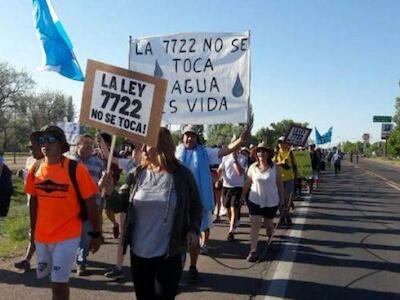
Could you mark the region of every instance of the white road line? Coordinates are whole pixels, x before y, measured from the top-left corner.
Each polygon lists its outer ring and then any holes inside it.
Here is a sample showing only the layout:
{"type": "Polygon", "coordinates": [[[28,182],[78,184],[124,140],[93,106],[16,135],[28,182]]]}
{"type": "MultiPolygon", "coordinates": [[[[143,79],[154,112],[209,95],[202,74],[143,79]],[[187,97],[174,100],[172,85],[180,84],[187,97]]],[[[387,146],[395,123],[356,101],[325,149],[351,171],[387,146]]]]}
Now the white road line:
{"type": "MultiPolygon", "coordinates": [[[[285,247],[283,254],[278,258],[279,262],[272,264],[270,268],[274,275],[271,279],[270,285],[268,289],[268,294],[275,296],[265,296],[264,300],[281,299],[285,296],[288,282],[294,264],[293,262],[297,252],[297,248],[299,244],[298,244],[293,248],[285,247]]],[[[291,230],[289,237],[295,237],[299,239],[302,237],[303,232],[303,228],[306,221],[306,217],[302,217],[296,218],[295,216],[294,222],[299,228],[295,230],[291,230]]],[[[308,208],[310,204],[311,197],[302,201],[302,206],[300,209],[296,209],[296,214],[299,213],[298,215],[307,215],[308,208]]]]}
{"type": "Polygon", "coordinates": [[[400,191],[400,186],[396,183],[382,176],[364,168],[365,167],[356,166],[355,164],[355,167],[363,170],[368,174],[372,176],[374,176],[382,180],[389,186],[395,189],[400,191]]]}

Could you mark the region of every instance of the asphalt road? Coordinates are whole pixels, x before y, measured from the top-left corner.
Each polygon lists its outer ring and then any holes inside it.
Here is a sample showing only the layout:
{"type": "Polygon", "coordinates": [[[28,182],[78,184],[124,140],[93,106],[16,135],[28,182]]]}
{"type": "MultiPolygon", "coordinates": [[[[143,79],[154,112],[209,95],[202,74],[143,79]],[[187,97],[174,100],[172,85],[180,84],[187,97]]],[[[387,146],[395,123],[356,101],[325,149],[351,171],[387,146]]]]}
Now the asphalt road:
{"type": "MultiPolygon", "coordinates": [[[[314,195],[297,202],[293,230],[278,229],[274,238],[275,250],[266,256],[264,261],[254,264],[248,263],[245,258],[249,250],[249,229],[248,216],[245,210],[235,243],[226,241],[226,237],[228,226],[226,221],[215,226],[211,232],[210,251],[209,255],[200,257],[198,265],[201,277],[197,285],[188,284],[186,280],[187,272],[183,274],[178,300],[235,299],[400,299],[400,221],[400,190],[388,185],[384,180],[366,172],[367,164],[361,161],[359,166],[344,164],[343,173],[336,177],[330,170],[324,173],[320,186],[314,195]]],[[[74,273],[71,278],[71,299],[135,299],[133,286],[130,280],[127,257],[125,264],[126,279],[118,282],[111,282],[102,276],[104,270],[112,266],[115,259],[116,241],[107,233],[107,242],[96,255],[90,257],[90,268],[92,275],[85,277],[77,277],[74,273]]],[[[22,274],[12,267],[13,260],[0,260],[0,299],[51,299],[47,281],[38,281],[33,272],[22,274]]],[[[265,236],[263,231],[259,249],[265,249],[265,236]]]]}
{"type": "Polygon", "coordinates": [[[372,172],[376,174],[377,175],[381,176],[388,180],[400,185],[400,166],[398,165],[390,165],[390,164],[386,162],[386,163],[381,162],[371,159],[362,158],[359,163],[359,167],[372,172]]]}
{"type": "Polygon", "coordinates": [[[400,189],[389,185],[381,178],[366,172],[366,168],[370,168],[373,172],[379,172],[381,176],[389,174],[393,180],[399,175],[391,168],[364,160],[359,166],[344,163],[343,172],[337,176],[329,172],[325,173],[320,187],[311,199],[307,199],[297,206],[295,225],[292,231],[278,236],[278,240],[281,245],[281,252],[275,259],[264,279],[264,291],[258,293],[266,295],[257,299],[365,299],[400,299],[400,189]]]}

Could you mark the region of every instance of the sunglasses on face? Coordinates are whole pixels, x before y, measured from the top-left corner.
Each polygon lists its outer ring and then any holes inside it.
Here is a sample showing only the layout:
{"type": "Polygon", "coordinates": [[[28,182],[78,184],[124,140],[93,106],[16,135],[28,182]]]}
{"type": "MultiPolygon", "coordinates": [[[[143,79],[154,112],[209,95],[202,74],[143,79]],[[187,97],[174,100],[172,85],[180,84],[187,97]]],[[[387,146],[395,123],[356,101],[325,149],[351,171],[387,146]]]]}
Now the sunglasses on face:
{"type": "Polygon", "coordinates": [[[46,143],[47,142],[48,144],[52,144],[58,142],[58,139],[53,136],[47,135],[46,136],[42,136],[38,137],[38,138],[37,142],[38,140],[39,145],[42,145],[46,143]]]}

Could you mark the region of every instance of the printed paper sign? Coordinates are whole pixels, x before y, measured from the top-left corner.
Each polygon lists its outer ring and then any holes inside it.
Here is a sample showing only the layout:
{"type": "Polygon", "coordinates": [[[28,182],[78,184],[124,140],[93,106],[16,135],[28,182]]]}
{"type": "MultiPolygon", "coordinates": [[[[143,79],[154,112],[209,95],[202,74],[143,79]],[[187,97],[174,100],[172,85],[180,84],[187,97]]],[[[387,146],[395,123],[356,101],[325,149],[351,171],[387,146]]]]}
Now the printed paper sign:
{"type": "Polygon", "coordinates": [[[299,146],[303,146],[305,145],[310,134],[312,130],[312,129],[307,128],[294,125],[292,125],[292,126],[286,134],[285,138],[284,143],[291,145],[299,146]]]}
{"type": "Polygon", "coordinates": [[[158,134],[161,121],[162,109],[164,104],[167,81],[162,79],[101,63],[96,61],[88,60],[81,110],[80,122],[100,129],[113,134],[122,136],[141,143],[145,143],[154,146],[157,144],[158,134]]]}
{"type": "Polygon", "coordinates": [[[163,121],[169,124],[210,124],[233,123],[246,123],[249,98],[250,94],[250,47],[249,32],[243,33],[183,33],[165,36],[160,36],[136,39],[131,40],[130,55],[130,69],[159,77],[168,79],[168,85],[163,117],[163,121]]]}
{"type": "Polygon", "coordinates": [[[301,178],[305,178],[307,179],[312,177],[312,167],[311,163],[310,152],[308,151],[296,150],[294,151],[293,152],[293,156],[297,169],[297,176],[301,178]]]}
{"type": "Polygon", "coordinates": [[[71,145],[75,145],[77,139],[80,134],[81,129],[81,125],[79,123],[67,122],[58,122],[57,125],[59,127],[64,131],[66,138],[67,142],[71,145]]]}

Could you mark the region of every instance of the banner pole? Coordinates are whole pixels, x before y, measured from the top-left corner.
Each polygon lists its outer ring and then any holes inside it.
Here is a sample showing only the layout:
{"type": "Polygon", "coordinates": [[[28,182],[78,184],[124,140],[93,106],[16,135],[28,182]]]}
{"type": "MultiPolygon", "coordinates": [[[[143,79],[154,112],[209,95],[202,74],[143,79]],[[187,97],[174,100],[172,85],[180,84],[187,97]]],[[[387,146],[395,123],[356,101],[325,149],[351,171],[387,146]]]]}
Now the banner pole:
{"type": "MultiPolygon", "coordinates": [[[[249,73],[248,83],[249,93],[248,100],[247,106],[248,104],[247,113],[247,125],[251,125],[249,124],[250,120],[250,101],[251,83],[251,46],[251,32],[249,28],[248,32],[249,42],[249,50],[248,48],[249,53],[248,57],[249,73]]],[[[253,125],[252,123],[251,126],[253,125]]]]}
{"type": "Polygon", "coordinates": [[[128,59],[128,69],[131,70],[130,60],[131,52],[132,37],[130,34],[129,39],[129,44],[128,59]]]}

